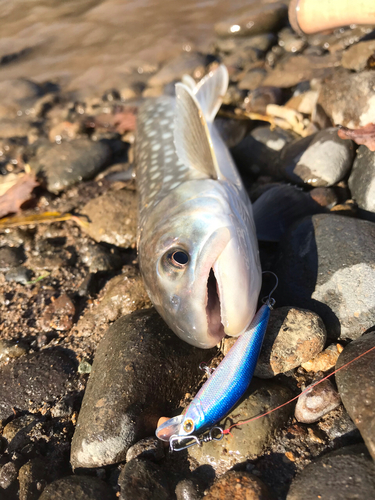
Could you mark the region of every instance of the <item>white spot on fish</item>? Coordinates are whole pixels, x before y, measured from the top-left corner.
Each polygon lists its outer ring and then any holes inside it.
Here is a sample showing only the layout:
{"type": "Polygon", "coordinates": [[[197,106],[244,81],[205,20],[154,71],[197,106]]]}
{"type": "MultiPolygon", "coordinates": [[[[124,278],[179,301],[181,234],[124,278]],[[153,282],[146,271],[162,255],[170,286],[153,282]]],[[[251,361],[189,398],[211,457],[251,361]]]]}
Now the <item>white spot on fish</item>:
{"type": "Polygon", "coordinates": [[[172,175],[168,175],[164,178],[164,182],[168,182],[172,180],[173,180],[173,176],[172,175]]]}
{"type": "Polygon", "coordinates": [[[170,189],[174,189],[175,188],[181,184],[181,182],[177,182],[173,183],[170,187],[170,189]]]}
{"type": "Polygon", "coordinates": [[[167,125],[169,122],[169,120],[163,119],[164,120],[160,120],[159,124],[162,125],[167,125]]]}

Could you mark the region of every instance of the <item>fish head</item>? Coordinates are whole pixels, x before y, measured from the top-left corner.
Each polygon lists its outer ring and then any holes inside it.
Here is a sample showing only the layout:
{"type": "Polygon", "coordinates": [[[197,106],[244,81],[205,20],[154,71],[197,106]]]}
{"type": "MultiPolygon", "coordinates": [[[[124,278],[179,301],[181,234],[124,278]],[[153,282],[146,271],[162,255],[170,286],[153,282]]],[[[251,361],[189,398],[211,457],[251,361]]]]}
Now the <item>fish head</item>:
{"type": "Polygon", "coordinates": [[[240,216],[233,211],[223,193],[217,192],[216,180],[211,182],[215,184],[215,189],[202,193],[202,185],[186,193],[186,185],[182,197],[175,193],[175,204],[169,197],[168,204],[163,206],[161,202],[153,220],[153,225],[148,229],[150,237],[143,237],[139,252],[141,267],[148,292],[155,307],[173,331],[184,341],[201,348],[210,348],[217,344],[225,335],[238,336],[245,330],[255,313],[260,286],[260,269],[256,237],[247,230],[240,216]]]}
{"type": "Polygon", "coordinates": [[[157,437],[163,441],[169,441],[173,436],[177,436],[183,438],[202,431],[204,424],[204,414],[200,406],[200,401],[193,401],[188,407],[185,413],[171,418],[162,424],[157,428],[155,433],[157,437]]]}

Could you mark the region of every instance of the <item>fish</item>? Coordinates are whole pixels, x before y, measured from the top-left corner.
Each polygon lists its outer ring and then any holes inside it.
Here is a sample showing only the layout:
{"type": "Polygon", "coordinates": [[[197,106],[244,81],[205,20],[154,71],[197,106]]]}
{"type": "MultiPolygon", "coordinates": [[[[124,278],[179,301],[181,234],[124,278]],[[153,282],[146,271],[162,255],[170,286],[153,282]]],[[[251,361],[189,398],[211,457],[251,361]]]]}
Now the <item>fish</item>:
{"type": "Polygon", "coordinates": [[[229,83],[228,73],[225,65],[220,65],[197,83],[190,77],[185,77],[175,86],[176,96],[162,96],[141,105],[138,112],[135,153],[136,163],[136,179],[139,197],[138,252],[140,270],[149,296],[155,308],[178,337],[194,346],[207,349],[217,345],[225,335],[237,337],[245,331],[255,314],[261,283],[261,270],[255,226],[250,201],[228,149],[215,127],[214,119],[220,107],[229,83]]]}
{"type": "Polygon", "coordinates": [[[184,413],[165,422],[157,428],[155,434],[161,440],[170,442],[171,451],[178,451],[199,442],[194,434],[200,434],[215,427],[215,424],[225,417],[240,399],[248,388],[256,366],[266,331],[271,310],[275,301],[269,296],[266,302],[258,311],[248,328],[236,341],[219,365],[208,378],[191,402],[184,413]]]}

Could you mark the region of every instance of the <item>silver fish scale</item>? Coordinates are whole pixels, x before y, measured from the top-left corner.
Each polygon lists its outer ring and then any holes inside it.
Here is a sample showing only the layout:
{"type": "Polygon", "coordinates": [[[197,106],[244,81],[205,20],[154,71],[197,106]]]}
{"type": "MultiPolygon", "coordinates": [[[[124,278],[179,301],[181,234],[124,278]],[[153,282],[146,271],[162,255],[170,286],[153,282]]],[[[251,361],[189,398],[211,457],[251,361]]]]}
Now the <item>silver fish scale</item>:
{"type": "Polygon", "coordinates": [[[174,143],[174,116],[175,98],[164,96],[147,102],[140,107],[138,115],[136,150],[137,170],[137,183],[139,195],[139,226],[141,230],[148,215],[166,195],[170,191],[174,189],[185,181],[203,178],[202,174],[184,165],[177,156],[174,143]]]}

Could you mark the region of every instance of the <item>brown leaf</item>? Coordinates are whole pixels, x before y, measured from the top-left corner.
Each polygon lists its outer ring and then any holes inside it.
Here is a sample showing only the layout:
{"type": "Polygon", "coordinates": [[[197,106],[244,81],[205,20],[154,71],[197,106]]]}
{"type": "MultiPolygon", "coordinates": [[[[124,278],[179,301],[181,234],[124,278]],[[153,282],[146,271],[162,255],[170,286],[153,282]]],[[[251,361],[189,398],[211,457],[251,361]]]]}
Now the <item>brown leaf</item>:
{"type": "Polygon", "coordinates": [[[11,187],[0,197],[0,218],[5,216],[11,213],[15,213],[19,211],[22,204],[31,198],[31,194],[34,188],[40,184],[36,180],[34,175],[28,173],[24,175],[11,187]]]}
{"type": "Polygon", "coordinates": [[[350,129],[342,126],[338,131],[338,136],[343,139],[351,139],[359,145],[363,145],[367,146],[370,151],[375,151],[375,124],[369,124],[357,129],[350,129]]]}

